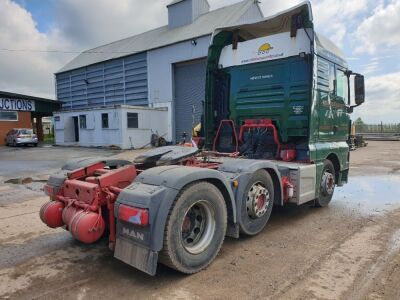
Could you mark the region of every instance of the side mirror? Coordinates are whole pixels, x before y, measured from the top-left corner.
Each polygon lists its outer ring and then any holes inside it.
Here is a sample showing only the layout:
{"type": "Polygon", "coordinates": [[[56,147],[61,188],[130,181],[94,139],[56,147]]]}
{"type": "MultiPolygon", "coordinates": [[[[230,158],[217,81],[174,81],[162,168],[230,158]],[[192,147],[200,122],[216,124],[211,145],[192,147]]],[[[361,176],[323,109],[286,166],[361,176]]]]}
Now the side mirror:
{"type": "Polygon", "coordinates": [[[365,93],[364,76],[357,74],[354,79],[354,88],[355,104],[358,106],[365,102],[365,93]]]}

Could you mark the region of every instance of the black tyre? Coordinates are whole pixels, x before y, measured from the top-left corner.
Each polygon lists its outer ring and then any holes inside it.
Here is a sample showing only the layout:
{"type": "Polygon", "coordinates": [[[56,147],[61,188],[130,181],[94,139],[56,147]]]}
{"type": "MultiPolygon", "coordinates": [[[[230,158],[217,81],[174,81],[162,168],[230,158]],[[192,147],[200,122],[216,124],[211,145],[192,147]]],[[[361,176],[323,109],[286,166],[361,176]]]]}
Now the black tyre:
{"type": "Polygon", "coordinates": [[[17,144],[15,140],[14,140],[12,145],[14,146],[12,147],[17,147],[17,144]]]}
{"type": "Polygon", "coordinates": [[[183,273],[190,274],[196,273],[206,267],[214,260],[222,245],[225,235],[227,223],[227,211],[223,196],[219,190],[212,184],[205,182],[199,182],[188,186],[178,195],[168,217],[164,234],[164,246],[159,255],[159,259],[161,263],[170,267],[183,273]]]}
{"type": "Polygon", "coordinates": [[[274,191],[273,182],[268,172],[264,170],[259,170],[252,175],[243,195],[241,207],[240,229],[241,233],[252,236],[258,234],[266,225],[270,217],[272,211],[274,199],[274,191]]]}
{"type": "Polygon", "coordinates": [[[324,207],[328,205],[332,199],[336,182],[335,177],[336,179],[335,169],[333,163],[329,160],[325,160],[323,166],[323,168],[320,180],[320,184],[319,197],[315,200],[314,205],[317,207],[324,207]]]}

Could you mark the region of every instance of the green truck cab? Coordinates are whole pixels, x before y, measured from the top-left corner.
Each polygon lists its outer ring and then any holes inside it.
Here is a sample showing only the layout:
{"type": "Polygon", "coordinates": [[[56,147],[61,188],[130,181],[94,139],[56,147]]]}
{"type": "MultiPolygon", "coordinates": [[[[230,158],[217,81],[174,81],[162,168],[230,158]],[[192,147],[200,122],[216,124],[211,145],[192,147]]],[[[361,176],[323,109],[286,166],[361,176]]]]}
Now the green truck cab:
{"type": "MultiPolygon", "coordinates": [[[[364,79],[362,75],[350,71],[343,53],[329,40],[314,31],[310,2],[304,2],[296,7],[260,22],[217,29],[213,36],[208,58],[206,95],[204,120],[206,147],[212,148],[216,130],[221,120],[232,120],[237,129],[248,119],[270,119],[277,129],[282,147],[296,150],[296,161],[308,162],[316,165],[316,178],[320,178],[328,159],[333,166],[335,173],[335,183],[340,186],[348,181],[349,163],[349,148],[347,142],[350,129],[350,114],[354,107],[364,103],[364,79]],[[351,96],[356,104],[351,105],[351,96]]],[[[316,180],[316,195],[319,199],[320,182],[316,180]]]]}

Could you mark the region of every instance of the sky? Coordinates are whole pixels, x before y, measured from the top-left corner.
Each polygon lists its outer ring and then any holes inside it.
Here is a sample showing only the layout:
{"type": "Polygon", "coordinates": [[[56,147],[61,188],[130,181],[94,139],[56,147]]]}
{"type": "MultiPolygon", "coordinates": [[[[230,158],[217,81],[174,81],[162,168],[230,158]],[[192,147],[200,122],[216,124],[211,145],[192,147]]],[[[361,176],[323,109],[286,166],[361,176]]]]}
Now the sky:
{"type": "MultiPolygon", "coordinates": [[[[80,52],[92,48],[167,24],[167,11],[166,6],[171,0],[41,0],[0,0],[0,90],[51,98],[55,98],[53,74],[80,52]]],[[[400,123],[400,0],[311,0],[316,30],[334,41],[344,52],[348,60],[350,69],[364,75],[366,79],[366,103],[356,109],[352,118],[360,117],[368,123],[400,123]]],[[[299,0],[262,0],[260,6],[266,17],[302,2],[299,0]]],[[[208,0],[212,10],[237,2],[239,0],[208,0]]]]}

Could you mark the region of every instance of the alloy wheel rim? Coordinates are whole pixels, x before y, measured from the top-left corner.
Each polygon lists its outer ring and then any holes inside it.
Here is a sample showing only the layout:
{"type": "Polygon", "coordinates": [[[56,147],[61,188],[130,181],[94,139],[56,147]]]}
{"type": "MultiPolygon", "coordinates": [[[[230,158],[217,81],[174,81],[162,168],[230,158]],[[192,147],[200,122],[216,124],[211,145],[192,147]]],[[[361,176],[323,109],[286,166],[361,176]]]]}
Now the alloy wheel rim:
{"type": "Polygon", "coordinates": [[[268,191],[261,182],[256,182],[251,186],[247,195],[246,204],[247,213],[249,217],[254,219],[262,217],[267,211],[270,204],[270,196],[268,191]]]}

